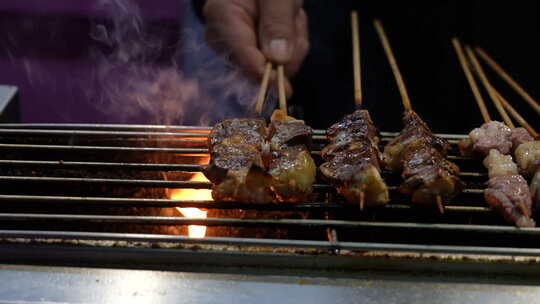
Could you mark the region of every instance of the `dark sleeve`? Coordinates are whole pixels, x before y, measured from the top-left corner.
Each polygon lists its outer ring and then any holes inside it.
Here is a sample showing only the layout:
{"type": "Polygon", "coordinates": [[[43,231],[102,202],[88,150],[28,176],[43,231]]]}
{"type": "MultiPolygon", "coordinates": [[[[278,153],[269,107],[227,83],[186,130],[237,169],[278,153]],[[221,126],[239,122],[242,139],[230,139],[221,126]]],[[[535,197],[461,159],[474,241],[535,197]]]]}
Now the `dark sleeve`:
{"type": "Polygon", "coordinates": [[[196,15],[201,21],[202,22],[204,22],[203,9],[206,0],[192,0],[192,6],[194,11],[196,15]]]}

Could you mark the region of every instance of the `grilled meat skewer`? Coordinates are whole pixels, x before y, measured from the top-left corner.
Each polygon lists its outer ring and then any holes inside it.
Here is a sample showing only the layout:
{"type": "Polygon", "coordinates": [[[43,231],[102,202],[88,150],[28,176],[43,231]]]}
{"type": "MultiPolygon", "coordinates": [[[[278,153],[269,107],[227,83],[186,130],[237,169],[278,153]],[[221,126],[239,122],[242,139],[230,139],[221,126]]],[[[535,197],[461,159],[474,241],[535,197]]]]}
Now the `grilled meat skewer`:
{"type": "Polygon", "coordinates": [[[215,201],[233,201],[251,203],[265,203],[274,201],[289,202],[297,202],[307,200],[312,192],[312,185],[315,181],[316,167],[310,153],[312,133],[312,129],[303,122],[282,114],[277,110],[268,129],[264,120],[256,119],[229,119],[215,125],[208,138],[208,144],[211,160],[204,172],[208,179],[214,184],[212,195],[215,201]]]}
{"type": "Polygon", "coordinates": [[[438,196],[447,199],[451,199],[462,191],[464,184],[458,177],[459,169],[455,164],[446,159],[446,154],[449,146],[446,141],[433,135],[429,128],[413,110],[405,112],[403,119],[404,127],[400,135],[387,144],[383,153],[383,161],[387,170],[402,171],[402,177],[405,181],[400,188],[400,192],[411,194],[413,203],[422,205],[434,203],[438,196]]]}
{"type": "Polygon", "coordinates": [[[344,117],[341,121],[331,126],[327,131],[327,135],[330,142],[322,151],[322,156],[325,161],[320,167],[321,172],[326,180],[335,186],[339,194],[345,197],[348,202],[355,205],[362,204],[365,199],[366,205],[380,205],[389,202],[388,188],[380,174],[380,152],[378,148],[379,139],[377,130],[374,126],[368,111],[364,110],[358,110],[353,113],[344,117]]]}
{"type": "Polygon", "coordinates": [[[490,121],[471,131],[469,139],[461,141],[459,145],[462,154],[487,155],[484,162],[489,174],[488,186],[484,194],[487,203],[503,215],[506,220],[520,227],[534,227],[535,223],[531,218],[533,199],[537,207],[540,199],[539,187],[540,183],[535,174],[540,166],[540,146],[533,139],[524,128],[510,128],[503,123],[495,121],[490,121]],[[530,188],[520,173],[529,176],[535,175],[530,188]],[[513,162],[511,154],[513,150],[518,165],[513,162]]]}

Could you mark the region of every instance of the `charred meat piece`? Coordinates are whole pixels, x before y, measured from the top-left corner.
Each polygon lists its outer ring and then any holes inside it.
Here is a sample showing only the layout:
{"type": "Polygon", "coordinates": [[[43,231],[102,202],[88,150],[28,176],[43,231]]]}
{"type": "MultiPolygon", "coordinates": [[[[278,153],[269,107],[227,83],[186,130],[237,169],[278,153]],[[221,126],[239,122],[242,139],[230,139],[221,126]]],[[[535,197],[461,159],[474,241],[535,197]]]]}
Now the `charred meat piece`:
{"type": "Polygon", "coordinates": [[[272,151],[279,151],[283,147],[289,146],[302,145],[309,149],[311,149],[313,131],[311,127],[307,126],[302,120],[290,120],[288,121],[273,121],[270,125],[268,138],[269,136],[270,147],[272,151]]]}
{"type": "Polygon", "coordinates": [[[269,170],[269,173],[272,178],[272,188],[276,195],[278,200],[282,202],[300,202],[309,200],[312,192],[312,186],[315,181],[316,173],[316,166],[310,152],[305,146],[297,145],[298,146],[284,147],[281,150],[272,152],[272,158],[269,170]]]}
{"type": "Polygon", "coordinates": [[[363,140],[372,141],[377,145],[379,141],[378,132],[372,121],[368,111],[364,110],[357,110],[351,114],[347,115],[339,122],[331,126],[327,131],[328,139],[335,144],[343,142],[359,141],[363,140]]]}
{"type": "Polygon", "coordinates": [[[220,144],[228,145],[243,144],[248,144],[257,147],[261,152],[264,148],[266,133],[266,124],[264,120],[258,119],[251,119],[246,118],[242,119],[229,119],[215,125],[208,137],[208,142],[209,152],[212,153],[214,147],[220,144]]]}
{"type": "Polygon", "coordinates": [[[473,129],[469,134],[469,139],[463,140],[458,144],[463,155],[467,155],[473,153],[481,155],[487,155],[492,148],[503,154],[510,154],[512,147],[512,130],[503,123],[496,121],[490,121],[492,122],[485,123],[479,128],[473,129]]]}
{"type": "Polygon", "coordinates": [[[404,116],[403,120],[404,124],[404,128],[399,135],[388,143],[385,147],[383,154],[383,161],[387,169],[397,171],[402,170],[402,153],[408,146],[413,145],[418,146],[419,144],[431,146],[440,152],[444,156],[446,156],[449,145],[444,139],[434,136],[428,127],[414,111],[407,111],[404,116]]]}
{"type": "Polygon", "coordinates": [[[380,174],[378,160],[374,156],[377,152],[370,144],[365,142],[356,144],[357,148],[340,152],[332,155],[333,157],[320,166],[321,173],[331,184],[335,186],[339,194],[345,197],[348,202],[355,204],[359,203],[363,194],[367,205],[378,205],[387,203],[389,200],[389,193],[386,185],[380,174]]]}
{"type": "Polygon", "coordinates": [[[441,153],[433,147],[428,145],[421,145],[417,147],[409,147],[402,160],[403,164],[402,178],[404,179],[404,183],[400,186],[400,192],[405,193],[412,194],[412,202],[419,204],[432,204],[436,199],[437,194],[447,199],[451,199],[462,191],[465,185],[458,177],[459,169],[455,164],[445,159],[441,153]]]}
{"type": "Polygon", "coordinates": [[[204,173],[209,180],[214,184],[212,195],[215,201],[232,201],[256,203],[262,203],[274,201],[274,197],[271,187],[271,178],[266,172],[264,164],[264,156],[266,129],[264,121],[256,119],[230,119],[215,125],[208,137],[208,145],[211,157],[209,165],[205,168],[204,173]]]}
{"type": "Polygon", "coordinates": [[[211,182],[215,184],[221,183],[224,179],[228,177],[228,171],[243,172],[244,178],[252,167],[257,167],[264,170],[263,160],[260,151],[252,145],[245,144],[229,145],[220,144],[214,147],[209,164],[206,168],[204,173],[211,182]]]}
{"type": "Polygon", "coordinates": [[[263,170],[257,167],[253,167],[248,170],[236,171],[231,170],[227,172],[227,176],[221,183],[213,185],[212,196],[215,201],[230,201],[246,203],[268,203],[274,201],[275,197],[271,189],[271,177],[263,170]]]}
{"type": "Polygon", "coordinates": [[[289,120],[272,121],[269,128],[269,136],[268,140],[270,144],[271,154],[271,159],[268,172],[272,178],[272,188],[276,195],[278,200],[284,202],[299,202],[308,200],[312,192],[312,186],[315,181],[316,173],[316,166],[314,161],[311,156],[311,143],[313,131],[310,127],[305,125],[303,121],[287,119],[289,120]]]}
{"type": "Polygon", "coordinates": [[[273,116],[274,120],[267,129],[264,120],[254,119],[232,119],[224,121],[214,126],[208,138],[208,145],[211,156],[211,160],[204,173],[214,184],[212,195],[215,200],[260,203],[278,201],[296,202],[306,200],[312,192],[312,185],[315,181],[316,167],[310,153],[312,133],[312,129],[300,121],[286,115],[280,111],[276,111],[273,116]]]}
{"type": "Polygon", "coordinates": [[[363,199],[367,205],[379,205],[387,203],[389,199],[388,188],[380,174],[380,153],[378,149],[378,133],[367,111],[359,110],[346,116],[339,122],[330,127],[327,131],[327,135],[330,142],[322,151],[322,156],[325,161],[320,167],[321,172],[326,180],[336,187],[338,193],[346,198],[347,202],[358,205],[363,199]]]}
{"type": "Polygon", "coordinates": [[[446,159],[446,154],[449,147],[448,143],[443,139],[433,135],[428,127],[414,111],[407,111],[404,116],[404,128],[399,136],[388,143],[384,150],[383,161],[387,169],[397,171],[402,170],[402,177],[404,181],[400,188],[401,193],[412,194],[412,201],[417,204],[423,205],[435,202],[438,195],[446,199],[451,199],[462,191],[464,184],[458,177],[459,169],[455,164],[446,159]]]}
{"type": "Polygon", "coordinates": [[[502,214],[506,221],[514,224],[519,227],[534,227],[535,223],[533,219],[529,218],[532,212],[532,204],[531,195],[526,180],[520,175],[507,175],[503,176],[497,176],[488,180],[488,187],[484,193],[485,198],[488,204],[502,214]]]}
{"type": "Polygon", "coordinates": [[[526,176],[529,177],[533,176],[540,168],[540,141],[531,141],[520,145],[515,152],[515,157],[521,173],[526,176]]]}

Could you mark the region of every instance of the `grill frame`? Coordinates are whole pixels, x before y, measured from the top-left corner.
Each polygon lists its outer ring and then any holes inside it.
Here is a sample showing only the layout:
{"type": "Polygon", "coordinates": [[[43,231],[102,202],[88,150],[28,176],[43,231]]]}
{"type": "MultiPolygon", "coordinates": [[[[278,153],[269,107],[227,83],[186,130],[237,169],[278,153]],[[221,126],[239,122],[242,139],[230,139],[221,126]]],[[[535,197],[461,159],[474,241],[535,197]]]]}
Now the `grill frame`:
{"type": "MultiPolygon", "coordinates": [[[[540,247],[507,247],[440,245],[428,245],[404,243],[351,242],[339,240],[339,231],[343,229],[402,229],[412,231],[423,231],[469,233],[534,237],[540,234],[540,228],[521,229],[509,226],[467,225],[397,222],[350,221],[333,219],[336,213],[344,208],[340,203],[320,201],[300,204],[243,204],[231,202],[214,202],[176,201],[167,199],[79,197],[55,197],[24,195],[0,195],[0,204],[15,203],[20,206],[38,204],[74,206],[157,207],[186,207],[232,209],[250,209],[280,211],[321,211],[327,214],[325,219],[282,220],[221,218],[217,219],[189,219],[177,217],[71,215],[39,215],[24,213],[0,213],[0,223],[8,221],[64,221],[83,220],[91,222],[113,222],[117,221],[144,224],[263,226],[278,227],[316,227],[328,230],[327,241],[317,241],[215,237],[202,239],[191,239],[181,236],[115,233],[62,231],[0,230],[0,257],[0,261],[18,261],[68,264],[72,263],[74,256],[65,253],[66,249],[88,252],[104,252],[117,251],[135,255],[142,259],[150,252],[186,258],[207,255],[215,257],[227,256],[227,262],[238,255],[261,260],[259,255],[276,258],[276,264],[285,263],[294,268],[290,258],[313,260],[314,256],[326,261],[320,267],[329,267],[343,263],[352,267],[367,267],[372,259],[391,261],[397,260],[412,262],[421,268],[435,258],[444,263],[451,261],[479,266],[478,270],[493,263],[493,257],[497,256],[505,263],[521,264],[540,263],[540,247]],[[30,256],[36,246],[52,254],[36,260],[30,256]],[[182,247],[174,249],[159,247],[164,243],[182,247]],[[366,256],[366,252],[379,252],[374,256],[366,256]],[[63,258],[58,252],[64,252],[63,258]]],[[[88,136],[107,137],[119,139],[131,138],[176,139],[175,144],[187,144],[205,142],[199,138],[209,131],[209,127],[142,125],[54,124],[0,124],[0,136],[33,137],[52,136],[72,138],[88,136]]],[[[153,170],[195,172],[200,171],[202,165],[166,163],[134,163],[71,161],[0,160],[0,166],[24,167],[28,166],[69,169],[88,168],[153,170]]],[[[178,188],[208,189],[212,184],[204,182],[135,180],[131,179],[63,178],[0,176],[0,184],[9,181],[29,182],[114,184],[133,187],[144,186],[178,188]]],[[[31,150],[36,149],[60,151],[120,151],[158,153],[203,154],[207,152],[205,148],[123,147],[64,145],[44,145],[0,144],[0,150],[31,150]]],[[[445,212],[492,213],[490,209],[477,203],[470,206],[450,205],[445,206],[445,212]]],[[[389,210],[405,210],[412,209],[411,205],[400,203],[392,203],[383,207],[389,210]]],[[[465,135],[437,134],[454,144],[465,135]]],[[[469,178],[485,178],[485,173],[465,172],[462,176],[469,178]]],[[[105,258],[98,265],[122,264],[121,260],[105,258]]],[[[330,191],[332,187],[322,184],[316,184],[315,191],[330,191]]],[[[325,132],[321,130],[315,130],[315,140],[321,143],[325,132]]],[[[482,194],[482,189],[467,189],[466,194],[477,195],[482,194]]],[[[387,140],[397,133],[382,132],[383,139],[387,140]]],[[[238,260],[237,265],[257,265],[251,262],[238,260]]],[[[449,159],[459,161],[470,161],[466,158],[453,156],[449,159]]],[[[152,264],[151,259],[146,258],[145,265],[152,264]]],[[[298,262],[296,266],[303,267],[303,262],[298,262]]]]}

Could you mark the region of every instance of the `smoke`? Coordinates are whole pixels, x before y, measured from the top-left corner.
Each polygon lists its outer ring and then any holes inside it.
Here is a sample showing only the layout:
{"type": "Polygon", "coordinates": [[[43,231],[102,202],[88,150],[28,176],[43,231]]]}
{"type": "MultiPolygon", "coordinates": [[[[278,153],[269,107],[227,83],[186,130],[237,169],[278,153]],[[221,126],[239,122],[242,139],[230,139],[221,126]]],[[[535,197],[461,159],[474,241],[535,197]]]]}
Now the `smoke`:
{"type": "MultiPolygon", "coordinates": [[[[218,56],[206,46],[202,27],[192,14],[185,15],[182,29],[167,27],[143,17],[140,8],[134,0],[101,0],[97,8],[110,17],[110,21],[93,24],[91,35],[98,45],[91,53],[96,67],[93,75],[94,87],[90,93],[95,101],[95,105],[108,116],[110,121],[122,123],[189,124],[205,125],[212,124],[225,118],[251,115],[257,91],[257,87],[244,77],[241,72],[222,57],[218,56]]],[[[190,5],[191,1],[182,1],[184,6],[190,5]]],[[[187,6],[184,10],[190,12],[187,6]]]]}

